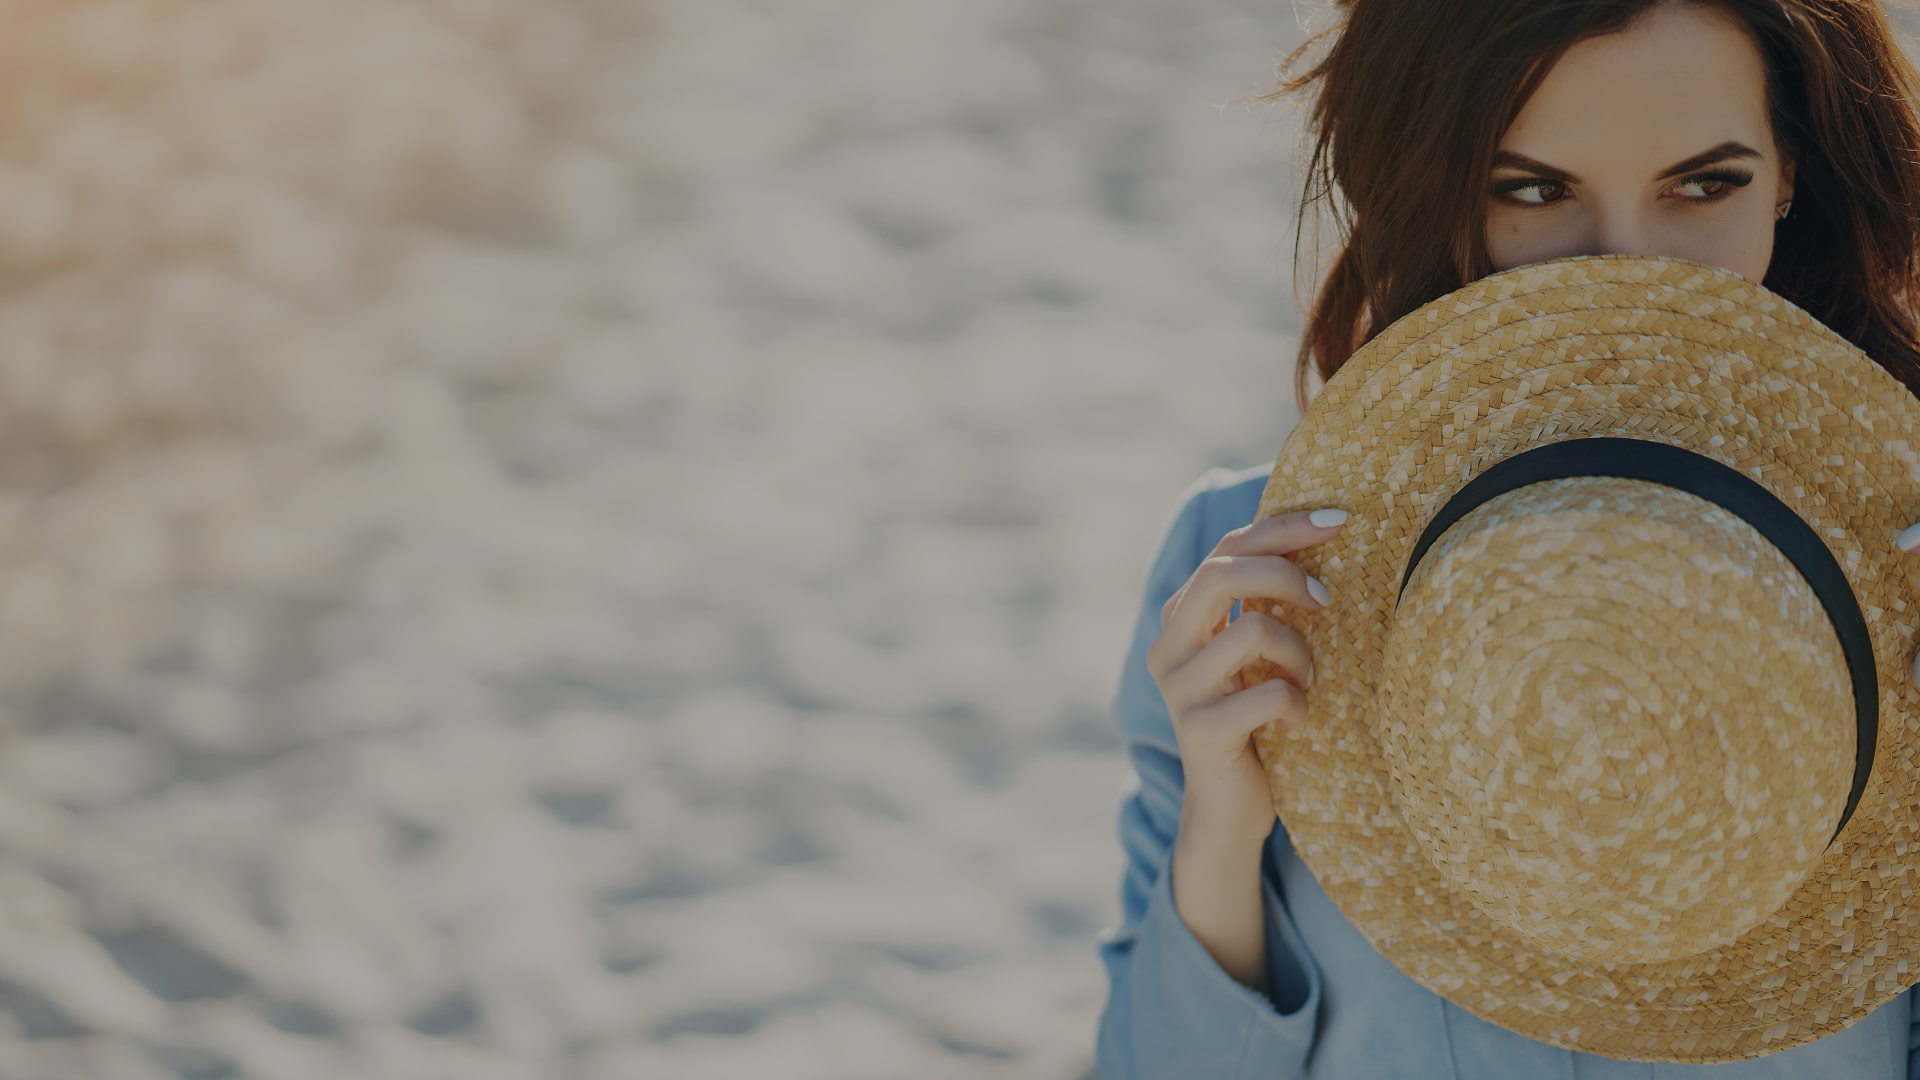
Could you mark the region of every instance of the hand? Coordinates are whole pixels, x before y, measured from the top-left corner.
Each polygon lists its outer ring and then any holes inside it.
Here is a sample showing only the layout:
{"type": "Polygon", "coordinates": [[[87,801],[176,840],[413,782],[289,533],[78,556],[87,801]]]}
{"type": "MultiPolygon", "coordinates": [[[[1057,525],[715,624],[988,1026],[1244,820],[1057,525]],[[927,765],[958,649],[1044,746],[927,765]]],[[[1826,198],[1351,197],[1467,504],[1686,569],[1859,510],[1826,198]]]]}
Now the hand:
{"type": "MultiPolygon", "coordinates": [[[[1903,551],[1912,552],[1920,551],[1920,521],[1899,533],[1895,539],[1895,545],[1903,551]]],[[[1910,676],[1915,685],[1920,685],[1920,655],[1916,657],[1910,670],[1910,676]]]]}
{"type": "Polygon", "coordinates": [[[1181,822],[1236,841],[1264,842],[1275,817],[1269,784],[1251,738],[1253,731],[1274,720],[1290,726],[1304,717],[1312,670],[1311,653],[1302,635],[1269,615],[1245,610],[1229,624],[1228,616],[1234,600],[1261,596],[1317,609],[1332,600],[1324,585],[1306,574],[1286,553],[1330,540],[1345,523],[1345,512],[1324,510],[1275,515],[1227,533],[1162,608],[1162,632],[1148,649],[1146,660],[1170,712],[1186,777],[1181,822]],[[1257,656],[1277,665],[1285,676],[1247,688],[1241,670],[1257,656]]]}

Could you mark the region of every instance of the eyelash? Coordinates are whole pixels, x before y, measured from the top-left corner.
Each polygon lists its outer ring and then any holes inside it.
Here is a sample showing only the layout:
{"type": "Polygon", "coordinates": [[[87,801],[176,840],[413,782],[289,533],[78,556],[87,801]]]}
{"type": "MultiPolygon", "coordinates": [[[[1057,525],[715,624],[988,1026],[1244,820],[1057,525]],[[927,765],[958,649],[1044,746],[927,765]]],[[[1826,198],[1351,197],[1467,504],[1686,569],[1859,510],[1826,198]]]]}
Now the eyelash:
{"type": "MultiPolygon", "coordinates": [[[[1752,180],[1754,175],[1747,171],[1717,170],[1688,176],[1678,181],[1679,185],[1707,182],[1724,182],[1729,186],[1719,194],[1683,200],[1692,203],[1705,203],[1716,202],[1729,196],[1752,180]]],[[[1505,204],[1528,208],[1544,208],[1565,200],[1559,199],[1543,202],[1528,202],[1510,198],[1510,192],[1549,185],[1564,186],[1563,182],[1539,178],[1503,181],[1494,185],[1491,194],[1505,204]]]]}

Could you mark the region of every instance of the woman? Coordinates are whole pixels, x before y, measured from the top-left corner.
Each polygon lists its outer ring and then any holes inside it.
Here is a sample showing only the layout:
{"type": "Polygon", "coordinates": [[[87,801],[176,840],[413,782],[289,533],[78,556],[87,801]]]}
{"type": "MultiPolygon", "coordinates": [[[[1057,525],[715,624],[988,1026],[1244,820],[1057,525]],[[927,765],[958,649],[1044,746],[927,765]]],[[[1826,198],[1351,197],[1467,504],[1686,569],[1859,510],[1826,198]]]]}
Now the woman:
{"type": "MultiPolygon", "coordinates": [[[[1345,245],[1311,309],[1295,390],[1305,402],[1311,374],[1325,381],[1368,338],[1417,306],[1491,272],[1549,258],[1613,252],[1684,257],[1733,270],[1798,303],[1920,393],[1920,346],[1913,323],[1920,287],[1920,133],[1913,111],[1916,79],[1875,3],[1853,0],[1349,0],[1333,38],[1322,62],[1281,92],[1320,82],[1313,120],[1319,137],[1303,205],[1337,185],[1346,202],[1345,245]]],[[[1237,615],[1237,597],[1262,596],[1301,606],[1340,602],[1286,556],[1338,534],[1346,515],[1336,508],[1252,521],[1270,469],[1213,470],[1191,487],[1153,565],[1114,709],[1139,783],[1122,806],[1123,923],[1100,938],[1111,990],[1098,1032],[1097,1070],[1102,1080],[1325,1077],[1920,1077],[1911,989],[1840,1033],[1755,1060],[1701,1066],[1629,1062],[1559,1049],[1483,1022],[1401,975],[1336,910],[1292,851],[1249,736],[1265,722],[1300,723],[1312,677],[1311,645],[1276,619],[1237,615]],[[1289,676],[1245,689],[1239,670],[1258,655],[1289,676]]],[[[1888,541],[1912,548],[1920,525],[1888,541]]]]}

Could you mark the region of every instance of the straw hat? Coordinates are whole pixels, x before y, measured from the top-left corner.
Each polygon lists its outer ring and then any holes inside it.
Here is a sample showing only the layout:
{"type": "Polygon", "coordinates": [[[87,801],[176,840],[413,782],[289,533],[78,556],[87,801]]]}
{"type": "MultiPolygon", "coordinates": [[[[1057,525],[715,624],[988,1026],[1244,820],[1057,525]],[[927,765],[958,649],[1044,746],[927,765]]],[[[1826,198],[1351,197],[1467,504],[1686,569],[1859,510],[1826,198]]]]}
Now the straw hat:
{"type": "MultiPolygon", "coordinates": [[[[1891,537],[1920,513],[1920,401],[1853,345],[1783,298],[1731,271],[1682,259],[1608,255],[1534,263],[1480,279],[1405,315],[1354,354],[1309,408],[1278,457],[1257,516],[1333,505],[1353,514],[1342,533],[1293,557],[1332,589],[1332,604],[1317,610],[1246,599],[1305,635],[1317,666],[1305,723],[1255,733],[1278,813],[1299,855],[1346,917],[1406,975],[1477,1016],[1551,1045],[1622,1058],[1709,1063],[1759,1056],[1845,1028],[1920,978],[1920,692],[1909,683],[1920,591],[1891,537]]],[[[1249,685],[1280,675],[1261,660],[1247,668],[1249,685]]]]}

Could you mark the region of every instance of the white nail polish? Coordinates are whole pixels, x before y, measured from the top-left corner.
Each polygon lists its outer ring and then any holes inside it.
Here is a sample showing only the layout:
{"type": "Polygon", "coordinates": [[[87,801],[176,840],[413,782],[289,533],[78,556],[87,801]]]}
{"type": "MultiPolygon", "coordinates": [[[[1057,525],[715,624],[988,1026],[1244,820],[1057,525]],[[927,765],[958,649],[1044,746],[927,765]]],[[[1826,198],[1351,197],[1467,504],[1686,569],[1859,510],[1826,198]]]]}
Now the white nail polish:
{"type": "Polygon", "coordinates": [[[1331,594],[1326,585],[1313,576],[1308,575],[1306,581],[1308,592],[1316,602],[1323,606],[1331,602],[1331,594]]]}
{"type": "Polygon", "coordinates": [[[1920,523],[1916,523],[1899,533],[1894,540],[1896,546],[1905,551],[1912,551],[1920,546],[1920,523]]]}
{"type": "Polygon", "coordinates": [[[1348,518],[1348,513],[1340,509],[1318,509],[1308,514],[1308,520],[1311,525],[1322,528],[1337,526],[1345,523],[1348,518]]]}
{"type": "Polygon", "coordinates": [[[1915,660],[1911,668],[1910,672],[1913,682],[1920,687],[1920,656],[1916,656],[1915,660]]]}

